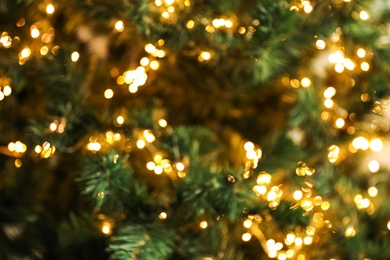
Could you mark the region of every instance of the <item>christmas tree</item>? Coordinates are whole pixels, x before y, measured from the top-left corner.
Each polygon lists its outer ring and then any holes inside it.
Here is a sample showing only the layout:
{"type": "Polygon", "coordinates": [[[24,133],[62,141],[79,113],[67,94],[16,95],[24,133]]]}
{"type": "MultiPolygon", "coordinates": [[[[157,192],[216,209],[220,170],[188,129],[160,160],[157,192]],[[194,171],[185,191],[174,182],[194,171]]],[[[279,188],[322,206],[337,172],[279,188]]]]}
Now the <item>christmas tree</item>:
{"type": "Polygon", "coordinates": [[[386,201],[390,194],[390,3],[384,0],[265,0],[261,1],[209,0],[2,0],[0,7],[0,259],[199,259],[203,260],[278,259],[390,259],[390,204],[386,201]]]}

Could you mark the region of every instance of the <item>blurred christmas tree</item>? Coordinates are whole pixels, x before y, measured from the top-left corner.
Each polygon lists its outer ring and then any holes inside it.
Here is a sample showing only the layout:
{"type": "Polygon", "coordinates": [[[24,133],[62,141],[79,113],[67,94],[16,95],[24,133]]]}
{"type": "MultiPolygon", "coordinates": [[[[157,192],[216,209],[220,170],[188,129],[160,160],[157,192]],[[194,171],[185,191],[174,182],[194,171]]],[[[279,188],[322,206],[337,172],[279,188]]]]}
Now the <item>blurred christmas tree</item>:
{"type": "Polygon", "coordinates": [[[390,3],[385,0],[266,0],[260,1],[202,0],[1,0],[0,9],[0,259],[200,259],[204,260],[221,259],[390,259],[390,156],[390,3]]]}

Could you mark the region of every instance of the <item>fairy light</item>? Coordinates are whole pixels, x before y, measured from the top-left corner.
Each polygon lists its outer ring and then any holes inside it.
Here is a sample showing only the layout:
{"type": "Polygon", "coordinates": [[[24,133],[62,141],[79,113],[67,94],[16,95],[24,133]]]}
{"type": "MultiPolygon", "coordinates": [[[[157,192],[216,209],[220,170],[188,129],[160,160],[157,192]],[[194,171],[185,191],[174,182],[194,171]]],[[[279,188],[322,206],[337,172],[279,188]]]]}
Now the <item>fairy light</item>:
{"type": "Polygon", "coordinates": [[[159,165],[157,165],[153,170],[157,176],[158,175],[159,175],[163,173],[163,167],[159,165]]]}
{"type": "Polygon", "coordinates": [[[370,67],[370,65],[366,62],[362,62],[360,66],[363,71],[368,71],[370,67]]]}
{"type": "Polygon", "coordinates": [[[253,224],[252,220],[248,219],[246,219],[243,223],[243,225],[244,227],[249,229],[252,225],[253,224]]]}
{"type": "Polygon", "coordinates": [[[123,124],[125,120],[123,116],[119,115],[116,119],[116,123],[119,125],[122,125],[123,124]]]}
{"type": "Polygon", "coordinates": [[[349,70],[353,70],[355,67],[355,65],[353,61],[348,58],[346,58],[343,62],[343,64],[345,67],[346,68],[349,70]]]}
{"type": "Polygon", "coordinates": [[[163,128],[167,127],[167,125],[168,125],[166,120],[164,119],[160,119],[158,122],[159,126],[163,128]]]}
{"type": "Polygon", "coordinates": [[[153,162],[151,161],[146,164],[146,168],[151,171],[153,171],[156,166],[157,165],[153,162]]]}
{"type": "Polygon", "coordinates": [[[186,23],[186,27],[189,29],[190,29],[194,28],[195,24],[196,23],[192,20],[190,20],[186,23]]]}
{"type": "Polygon", "coordinates": [[[203,229],[205,229],[209,226],[208,225],[207,221],[202,221],[199,223],[199,227],[203,229]]]}
{"type": "Polygon", "coordinates": [[[154,60],[150,62],[150,65],[149,65],[152,70],[157,70],[160,66],[159,62],[155,60],[154,60]]]}
{"type": "Polygon", "coordinates": [[[115,24],[115,26],[114,26],[116,31],[121,32],[124,30],[124,24],[122,20],[118,20],[115,24]]]}
{"type": "Polygon", "coordinates": [[[106,89],[104,93],[104,97],[107,99],[111,99],[114,95],[114,93],[112,89],[106,89]]]}
{"type": "Polygon", "coordinates": [[[345,67],[344,66],[342,63],[336,63],[335,67],[335,71],[338,73],[342,73],[343,72],[345,67]]]}
{"type": "Polygon", "coordinates": [[[201,51],[200,57],[204,60],[208,60],[212,57],[211,56],[210,52],[204,51],[202,53],[201,51]]]}
{"type": "Polygon", "coordinates": [[[370,161],[368,164],[368,169],[371,171],[369,172],[375,173],[379,171],[380,167],[380,165],[378,161],[374,160],[370,161]]]}
{"type": "Polygon", "coordinates": [[[334,101],[331,99],[325,99],[324,101],[324,105],[325,107],[330,109],[331,108],[334,106],[334,101]]]}
{"type": "Polygon", "coordinates": [[[29,57],[31,54],[31,50],[27,47],[25,47],[20,53],[20,55],[19,53],[20,58],[24,59],[29,57]]]}
{"type": "Polygon", "coordinates": [[[357,51],[357,56],[360,58],[364,58],[366,56],[366,52],[363,48],[359,48],[357,51]]]}
{"type": "Polygon", "coordinates": [[[373,197],[377,196],[378,192],[378,191],[376,187],[372,186],[373,187],[369,187],[368,190],[368,194],[372,197],[373,197]]]}
{"type": "Polygon", "coordinates": [[[49,52],[49,50],[47,46],[42,46],[40,49],[40,54],[44,56],[49,52]]]}
{"type": "Polygon", "coordinates": [[[50,124],[49,129],[53,132],[57,130],[58,125],[58,121],[56,120],[50,124]]]}
{"type": "Polygon", "coordinates": [[[140,65],[145,66],[147,66],[150,62],[149,58],[145,57],[143,57],[140,61],[140,65]]]}
{"type": "Polygon", "coordinates": [[[292,245],[295,241],[295,234],[291,233],[290,233],[286,235],[286,237],[285,241],[286,245],[292,245]]]}
{"type": "Polygon", "coordinates": [[[112,232],[112,225],[108,222],[104,221],[102,224],[101,228],[101,232],[106,235],[110,235],[112,232]]]}
{"type": "Polygon", "coordinates": [[[383,147],[383,142],[378,138],[374,138],[376,139],[371,140],[369,145],[371,150],[377,152],[381,151],[383,147]]]}
{"type": "Polygon", "coordinates": [[[335,127],[339,129],[343,128],[345,124],[345,120],[341,118],[338,118],[335,122],[335,127]]]}
{"type": "Polygon", "coordinates": [[[352,227],[348,227],[345,231],[345,233],[344,233],[346,237],[351,237],[355,236],[356,232],[356,230],[352,227]]]}
{"type": "Polygon", "coordinates": [[[250,233],[247,232],[243,234],[241,238],[242,238],[242,241],[247,242],[251,240],[252,236],[250,233]]]}
{"type": "Polygon", "coordinates": [[[311,13],[313,9],[313,7],[309,4],[308,4],[303,7],[305,8],[303,8],[305,13],[311,13]]]}
{"type": "Polygon", "coordinates": [[[353,148],[354,147],[356,149],[367,150],[369,147],[369,143],[367,139],[365,137],[361,136],[356,138],[352,141],[353,148]]]}
{"type": "Polygon", "coordinates": [[[361,11],[359,14],[360,19],[364,21],[369,19],[369,14],[365,11],[361,11]]]}
{"type": "Polygon", "coordinates": [[[312,86],[311,85],[311,81],[310,79],[305,77],[305,79],[304,77],[301,81],[301,86],[305,88],[312,86]]]}
{"type": "Polygon", "coordinates": [[[330,203],[327,201],[323,201],[321,204],[321,209],[325,211],[329,209],[330,207],[330,203]]]}
{"type": "Polygon", "coordinates": [[[137,141],[136,144],[137,148],[142,149],[145,147],[146,143],[144,140],[141,139],[137,141]]]}
{"type": "Polygon", "coordinates": [[[36,28],[32,28],[31,31],[31,37],[34,38],[38,38],[40,34],[40,31],[36,28]]]}
{"type": "Polygon", "coordinates": [[[302,238],[298,237],[295,239],[295,245],[299,247],[302,246],[303,242],[302,238]]]}
{"type": "Polygon", "coordinates": [[[7,85],[3,87],[3,91],[2,91],[4,95],[4,96],[8,96],[11,95],[12,91],[12,88],[9,86],[7,85]]]}
{"type": "Polygon", "coordinates": [[[333,145],[328,148],[328,158],[329,162],[334,163],[338,160],[340,151],[340,149],[337,145],[333,145]]]}
{"type": "Polygon", "coordinates": [[[71,58],[72,62],[77,62],[80,56],[78,52],[76,51],[75,51],[71,54],[71,58]]]}
{"type": "Polygon", "coordinates": [[[330,99],[336,94],[336,89],[333,87],[328,87],[324,92],[323,94],[325,98],[330,99]]]}
{"type": "Polygon", "coordinates": [[[168,215],[167,214],[166,212],[161,212],[159,215],[159,219],[164,220],[162,219],[166,219],[168,215]]]}
{"type": "Polygon", "coordinates": [[[303,195],[302,191],[298,190],[296,190],[293,194],[293,198],[298,201],[299,200],[301,200],[303,196],[303,195]]]}
{"type": "Polygon", "coordinates": [[[16,168],[20,168],[22,165],[22,161],[19,159],[15,159],[14,164],[16,168]]]}
{"type": "Polygon", "coordinates": [[[324,41],[320,39],[316,41],[316,45],[317,49],[322,50],[326,48],[326,44],[325,41],[324,41]]]}
{"type": "Polygon", "coordinates": [[[390,219],[387,223],[387,227],[390,231],[390,219]]]}
{"type": "Polygon", "coordinates": [[[46,7],[46,13],[49,14],[53,14],[55,10],[54,6],[50,3],[50,5],[49,3],[46,7]]]}

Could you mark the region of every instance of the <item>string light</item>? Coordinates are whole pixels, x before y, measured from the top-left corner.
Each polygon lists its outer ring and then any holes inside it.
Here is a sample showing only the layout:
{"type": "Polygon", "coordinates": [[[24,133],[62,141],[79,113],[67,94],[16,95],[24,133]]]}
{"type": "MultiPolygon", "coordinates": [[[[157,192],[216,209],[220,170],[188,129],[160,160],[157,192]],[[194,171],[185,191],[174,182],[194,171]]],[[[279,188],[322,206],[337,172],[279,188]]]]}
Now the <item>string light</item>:
{"type": "Polygon", "coordinates": [[[71,58],[72,62],[77,62],[80,56],[78,52],[76,51],[71,54],[71,58]]]}
{"type": "Polygon", "coordinates": [[[368,169],[371,171],[369,172],[375,173],[379,171],[380,167],[379,162],[375,160],[373,160],[368,163],[368,169]]]}
{"type": "Polygon", "coordinates": [[[124,30],[124,24],[122,20],[118,20],[115,24],[115,26],[114,26],[116,31],[121,32],[124,30]]]}
{"type": "Polygon", "coordinates": [[[251,240],[252,236],[250,233],[247,232],[243,234],[242,237],[242,241],[247,242],[251,240]]]}
{"type": "Polygon", "coordinates": [[[53,14],[55,10],[54,6],[50,3],[50,5],[49,3],[46,7],[46,13],[49,14],[53,14]]]}
{"type": "Polygon", "coordinates": [[[199,225],[201,227],[199,228],[205,229],[209,226],[208,225],[207,221],[201,221],[199,225]]]}

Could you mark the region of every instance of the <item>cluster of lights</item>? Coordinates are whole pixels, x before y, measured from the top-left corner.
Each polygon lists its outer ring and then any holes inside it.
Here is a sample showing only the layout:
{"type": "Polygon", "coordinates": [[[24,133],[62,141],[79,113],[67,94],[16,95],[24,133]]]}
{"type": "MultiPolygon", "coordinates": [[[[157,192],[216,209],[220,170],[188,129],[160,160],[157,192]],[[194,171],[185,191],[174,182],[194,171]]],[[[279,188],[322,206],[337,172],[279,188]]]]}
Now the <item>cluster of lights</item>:
{"type": "Polygon", "coordinates": [[[294,88],[298,88],[300,87],[307,88],[311,86],[312,84],[312,82],[310,78],[306,77],[304,77],[300,80],[296,78],[290,78],[292,77],[288,74],[284,74],[281,80],[282,84],[285,86],[290,86],[294,88]]]}
{"type": "Polygon", "coordinates": [[[59,120],[54,120],[51,124],[50,122],[49,128],[51,132],[62,133],[65,131],[66,124],[66,120],[67,119],[63,118],[59,120]]]}
{"type": "Polygon", "coordinates": [[[107,235],[111,235],[114,227],[114,223],[112,219],[103,214],[98,214],[97,218],[101,221],[101,225],[100,229],[103,234],[107,235]]]}
{"type": "Polygon", "coordinates": [[[12,39],[10,35],[9,36],[8,32],[2,32],[2,34],[0,36],[0,44],[5,48],[10,48],[12,45],[12,39]]]}
{"type": "MultiPolygon", "coordinates": [[[[365,210],[368,212],[366,213],[370,215],[374,214],[375,210],[375,206],[374,205],[369,198],[364,198],[362,194],[358,194],[354,197],[354,201],[355,203],[357,208],[361,210],[365,210]]],[[[376,195],[374,190],[372,188],[371,191],[371,195],[376,195]]],[[[376,192],[377,194],[377,189],[376,192]]]]}
{"type": "Polygon", "coordinates": [[[185,169],[185,165],[181,162],[177,162],[172,164],[171,163],[169,159],[164,159],[162,155],[158,153],[154,155],[153,160],[154,161],[150,161],[146,164],[146,168],[151,171],[152,171],[157,175],[159,175],[163,173],[170,174],[175,171],[180,178],[184,178],[186,175],[185,169]]]}
{"type": "Polygon", "coordinates": [[[300,161],[299,163],[298,161],[298,167],[297,165],[296,171],[295,171],[298,176],[302,176],[301,177],[306,175],[309,176],[313,175],[315,173],[315,169],[310,167],[304,162],[300,161]]]}
{"type": "Polygon", "coordinates": [[[36,145],[34,149],[35,153],[39,154],[41,158],[48,158],[54,155],[54,154],[56,150],[55,146],[51,145],[49,142],[45,142],[41,145],[36,145]]]}
{"type": "Polygon", "coordinates": [[[328,158],[329,162],[334,163],[336,163],[338,161],[340,153],[341,150],[340,150],[339,146],[335,145],[333,145],[328,148],[328,158]]]}
{"type": "Polygon", "coordinates": [[[245,169],[243,173],[243,179],[247,179],[251,177],[253,173],[253,169],[257,167],[258,163],[262,156],[262,150],[258,146],[253,143],[249,141],[244,144],[244,148],[246,152],[245,157],[245,169]]]}
{"type": "Polygon", "coordinates": [[[23,143],[21,141],[17,141],[15,142],[10,142],[8,145],[8,150],[12,153],[14,153],[16,157],[21,157],[26,152],[27,148],[27,146],[23,143]]]}
{"type": "Polygon", "coordinates": [[[291,11],[298,11],[302,10],[306,13],[308,14],[312,12],[313,8],[310,1],[308,0],[301,0],[299,1],[295,1],[293,5],[290,8],[291,11]]]}
{"type": "Polygon", "coordinates": [[[122,135],[119,133],[115,133],[111,131],[107,131],[107,132],[98,135],[90,136],[89,141],[86,146],[86,149],[90,151],[96,152],[101,150],[103,144],[113,145],[114,143],[118,142],[122,139],[122,135]]]}
{"type": "Polygon", "coordinates": [[[189,7],[191,5],[191,1],[189,0],[155,0],[154,2],[154,6],[158,8],[161,14],[161,21],[166,22],[173,24],[177,21],[177,12],[178,10],[182,10],[189,7]]]}
{"type": "Polygon", "coordinates": [[[0,78],[0,101],[4,100],[4,98],[10,96],[12,92],[12,89],[9,84],[10,80],[7,78],[0,78]]]}
{"type": "Polygon", "coordinates": [[[281,187],[275,186],[269,187],[271,183],[272,177],[269,173],[265,172],[261,172],[258,176],[256,181],[257,183],[258,184],[253,187],[253,191],[257,194],[256,195],[265,199],[269,202],[268,206],[272,209],[276,209],[280,204],[280,201],[282,197],[283,193],[283,191],[279,188],[281,187]]]}
{"type": "Polygon", "coordinates": [[[155,137],[152,132],[151,130],[147,129],[145,130],[143,130],[141,135],[139,139],[137,140],[136,144],[137,148],[142,149],[146,146],[147,143],[153,143],[155,141],[155,137]]]}
{"type": "MultiPolygon", "coordinates": [[[[233,19],[229,18],[216,18],[212,20],[211,23],[207,20],[205,18],[205,30],[210,33],[214,33],[217,30],[222,30],[220,29],[228,30],[232,29],[234,27],[234,23],[233,19]]],[[[195,24],[194,24],[193,20],[191,20],[187,22],[187,27],[188,29],[192,29],[195,24]]]]}
{"type": "MultiPolygon", "coordinates": [[[[145,51],[150,54],[154,57],[162,58],[166,56],[166,52],[164,50],[156,48],[153,44],[149,43],[145,45],[145,51]]],[[[157,43],[160,47],[164,45],[165,43],[166,42],[162,39],[160,39],[157,43]]],[[[140,63],[144,66],[149,65],[147,64],[143,65],[142,63],[146,63],[142,59],[140,63]]]]}

